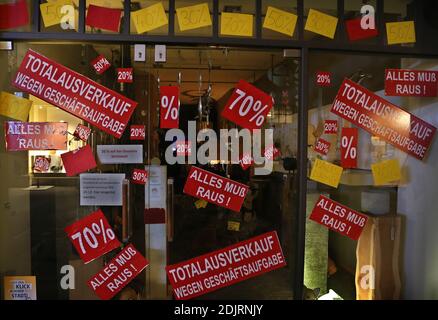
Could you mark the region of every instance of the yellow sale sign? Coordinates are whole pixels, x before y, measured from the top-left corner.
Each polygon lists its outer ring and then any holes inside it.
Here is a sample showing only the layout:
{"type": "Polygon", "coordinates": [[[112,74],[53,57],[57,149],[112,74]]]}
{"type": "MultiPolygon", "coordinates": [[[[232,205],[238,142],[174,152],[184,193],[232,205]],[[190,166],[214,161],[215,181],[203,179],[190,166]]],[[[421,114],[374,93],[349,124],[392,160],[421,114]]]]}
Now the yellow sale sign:
{"type": "Polygon", "coordinates": [[[342,167],[335,165],[329,162],[318,159],[316,159],[312,169],[310,179],[330,186],[336,188],[338,187],[343,171],[342,167]]]}
{"type": "Polygon", "coordinates": [[[308,14],[307,21],[305,26],[305,30],[310,31],[315,33],[329,38],[334,39],[338,21],[338,18],[332,16],[313,9],[310,9],[308,14]]]}
{"type": "Polygon", "coordinates": [[[131,18],[134,24],[136,29],[139,34],[151,31],[158,28],[168,24],[168,18],[167,18],[163,4],[161,2],[148,7],[131,13],[131,18]]]}
{"type": "Polygon", "coordinates": [[[27,99],[18,97],[12,94],[5,92],[0,92],[0,115],[2,115],[19,121],[26,122],[28,118],[31,107],[33,102],[27,99]]]}
{"type": "Polygon", "coordinates": [[[208,3],[202,3],[202,4],[184,7],[176,9],[176,12],[178,20],[178,24],[181,31],[185,31],[213,25],[212,24],[208,3]]]}
{"type": "Polygon", "coordinates": [[[399,181],[401,178],[401,171],[399,161],[396,159],[387,160],[374,164],[372,164],[371,167],[375,185],[382,185],[388,183],[399,181]]]}
{"type": "Polygon", "coordinates": [[[269,29],[292,37],[295,31],[298,16],[289,12],[282,10],[269,6],[267,10],[266,16],[264,21],[263,28],[269,29]]]}
{"type": "Polygon", "coordinates": [[[398,22],[386,23],[387,35],[387,40],[389,45],[397,44],[412,43],[416,43],[415,22],[413,21],[406,21],[404,22],[398,22]]]}
{"type": "Polygon", "coordinates": [[[221,35],[241,36],[245,36],[249,37],[253,36],[253,15],[249,14],[245,14],[233,13],[221,12],[221,27],[220,31],[221,35]]]}

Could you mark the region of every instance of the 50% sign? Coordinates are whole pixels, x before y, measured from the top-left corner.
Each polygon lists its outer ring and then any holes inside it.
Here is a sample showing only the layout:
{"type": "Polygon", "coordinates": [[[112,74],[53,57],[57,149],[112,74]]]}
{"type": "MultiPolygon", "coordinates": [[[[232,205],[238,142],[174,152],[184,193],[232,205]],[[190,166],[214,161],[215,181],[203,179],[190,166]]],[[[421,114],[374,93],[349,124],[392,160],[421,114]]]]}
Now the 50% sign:
{"type": "Polygon", "coordinates": [[[223,117],[244,128],[252,130],[261,128],[268,114],[273,106],[273,100],[271,96],[262,91],[243,80],[240,80],[233,93],[226,105],[222,114],[223,117]]]}
{"type": "Polygon", "coordinates": [[[358,128],[343,128],[341,134],[341,166],[344,168],[357,168],[357,157],[358,135],[358,128]]]}
{"type": "Polygon", "coordinates": [[[121,244],[115,235],[102,211],[100,209],[81,219],[64,229],[84,263],[88,263],[114,249],[118,248],[121,244]]]}
{"type": "Polygon", "coordinates": [[[180,107],[179,98],[179,87],[173,86],[161,86],[160,89],[160,128],[165,128],[169,129],[174,128],[178,128],[179,124],[179,105],[180,107]]]}

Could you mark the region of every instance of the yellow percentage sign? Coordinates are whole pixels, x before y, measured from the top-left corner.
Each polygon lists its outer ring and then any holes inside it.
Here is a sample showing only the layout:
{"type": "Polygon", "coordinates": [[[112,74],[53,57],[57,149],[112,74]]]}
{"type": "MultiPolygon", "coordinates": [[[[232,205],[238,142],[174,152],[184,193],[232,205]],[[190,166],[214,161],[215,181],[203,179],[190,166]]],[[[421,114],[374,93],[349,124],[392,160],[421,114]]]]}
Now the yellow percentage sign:
{"type": "Polygon", "coordinates": [[[268,7],[266,15],[263,26],[263,28],[269,29],[292,37],[295,30],[298,17],[297,15],[272,7],[268,7]]]}
{"type": "Polygon", "coordinates": [[[253,15],[249,14],[245,14],[233,13],[221,12],[221,35],[245,36],[249,36],[249,37],[253,36],[253,15]]]}
{"type": "Polygon", "coordinates": [[[387,37],[388,45],[408,43],[416,43],[415,25],[414,21],[406,21],[404,22],[394,22],[386,24],[387,30],[387,37]]]}
{"type": "Polygon", "coordinates": [[[329,38],[334,39],[338,21],[338,18],[331,16],[313,9],[310,9],[309,12],[305,28],[305,30],[313,32],[317,34],[322,35],[329,38]]]}
{"type": "Polygon", "coordinates": [[[64,15],[61,11],[62,7],[68,5],[73,5],[73,4],[72,0],[60,0],[56,1],[53,1],[46,3],[40,5],[40,10],[43,22],[45,27],[48,27],[56,25],[61,23],[61,20],[65,14],[64,15]]]}
{"type": "Polygon", "coordinates": [[[162,3],[158,3],[148,7],[131,13],[131,18],[134,24],[136,29],[139,34],[151,31],[158,28],[168,24],[168,19],[166,15],[164,7],[162,3]]]}
{"type": "Polygon", "coordinates": [[[181,31],[185,31],[213,25],[212,24],[209,8],[207,2],[202,4],[179,8],[176,9],[179,27],[181,31]]]}

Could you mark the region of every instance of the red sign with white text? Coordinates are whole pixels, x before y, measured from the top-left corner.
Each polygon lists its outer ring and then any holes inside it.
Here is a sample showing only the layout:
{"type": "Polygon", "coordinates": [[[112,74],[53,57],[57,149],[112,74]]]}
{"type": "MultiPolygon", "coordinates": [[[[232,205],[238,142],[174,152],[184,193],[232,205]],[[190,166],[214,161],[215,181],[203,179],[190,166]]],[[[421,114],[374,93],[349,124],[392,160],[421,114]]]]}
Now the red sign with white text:
{"type": "Polygon", "coordinates": [[[73,132],[73,136],[85,142],[87,141],[91,133],[91,129],[86,126],[79,124],[78,125],[76,128],[74,134],[73,132]]]}
{"type": "Polygon", "coordinates": [[[364,29],[361,27],[361,23],[362,17],[359,17],[359,18],[348,20],[345,23],[348,36],[350,41],[356,41],[375,37],[379,34],[377,28],[371,29],[364,29]]]}
{"type": "Polygon", "coordinates": [[[206,200],[208,202],[221,206],[239,213],[248,190],[248,186],[207,171],[194,166],[192,166],[184,187],[184,193],[194,197],[206,200]]]}
{"type": "Polygon", "coordinates": [[[98,74],[102,74],[111,67],[111,65],[109,61],[102,55],[101,55],[92,61],[91,60],[91,64],[95,70],[98,74]]]}
{"type": "Polygon", "coordinates": [[[222,117],[244,128],[252,130],[261,128],[268,114],[273,106],[273,101],[272,97],[254,86],[243,80],[240,80],[230,98],[224,108],[222,113],[222,117]]]}
{"type": "Polygon", "coordinates": [[[0,4],[0,29],[6,30],[7,29],[17,28],[29,24],[29,14],[26,0],[19,0],[14,3],[8,3],[0,4]]]}
{"type": "Polygon", "coordinates": [[[272,145],[266,148],[265,149],[263,153],[266,161],[273,161],[278,157],[282,154],[281,153],[279,149],[272,145]]]}
{"type": "Polygon", "coordinates": [[[254,160],[250,153],[246,154],[244,154],[239,160],[239,164],[240,164],[243,170],[247,170],[254,162],[254,160]]]}
{"type": "Polygon", "coordinates": [[[333,134],[337,134],[338,132],[338,121],[336,120],[325,120],[324,125],[324,134],[329,134],[329,135],[333,134]]]}
{"type": "Polygon", "coordinates": [[[137,105],[137,103],[89,79],[84,76],[53,61],[30,49],[29,48],[12,83],[16,87],[64,110],[86,121],[117,138],[121,137],[132,114],[137,105]]]}
{"type": "Polygon", "coordinates": [[[129,244],[117,255],[98,273],[88,280],[87,284],[96,294],[101,300],[108,300],[112,298],[141,273],[149,264],[148,260],[143,257],[137,249],[131,244],[129,244]]]}
{"type": "Polygon", "coordinates": [[[116,248],[120,247],[121,244],[115,235],[102,211],[99,209],[64,229],[84,263],[88,263],[111,251],[116,248]]]}
{"type": "Polygon", "coordinates": [[[50,160],[46,157],[41,156],[37,156],[35,159],[34,166],[34,171],[41,172],[41,173],[48,172],[50,167],[50,160]]]}
{"type": "Polygon", "coordinates": [[[130,140],[145,140],[145,126],[143,125],[131,125],[130,128],[130,140]]]}
{"type": "Polygon", "coordinates": [[[160,86],[160,128],[167,128],[165,129],[178,128],[179,126],[179,110],[180,106],[179,99],[179,87],[175,86],[160,86]]]}
{"type": "Polygon", "coordinates": [[[351,209],[320,194],[320,197],[312,211],[309,219],[325,226],[330,229],[348,237],[354,240],[358,240],[365,225],[368,219],[367,216],[351,209]]]}
{"type": "Polygon", "coordinates": [[[5,121],[5,130],[6,150],[9,151],[45,150],[67,150],[67,136],[68,124],[64,122],[35,122],[29,123],[27,122],[5,121]]]}
{"type": "Polygon", "coordinates": [[[176,141],[176,152],[177,156],[190,156],[192,152],[192,146],[191,141],[176,141]]]}
{"type": "Polygon", "coordinates": [[[341,166],[344,168],[357,168],[357,159],[358,137],[358,128],[343,128],[341,134],[341,166]]]}
{"type": "Polygon", "coordinates": [[[274,231],[237,243],[219,250],[173,265],[166,266],[167,275],[173,289],[174,295],[177,300],[184,300],[193,298],[271,271],[286,266],[285,260],[279,240],[276,232],[274,231]]]}
{"type": "Polygon", "coordinates": [[[117,81],[120,83],[133,83],[133,68],[118,68],[117,71],[117,81]]]}
{"type": "Polygon", "coordinates": [[[316,142],[315,144],[314,151],[319,153],[323,155],[327,155],[329,151],[331,144],[331,143],[321,138],[319,138],[316,142]]]}
{"type": "Polygon", "coordinates": [[[316,85],[317,85],[321,87],[330,87],[332,82],[332,74],[329,72],[317,71],[316,76],[316,85]]]}
{"type": "Polygon", "coordinates": [[[148,172],[146,170],[138,169],[134,169],[132,175],[132,179],[131,177],[132,182],[136,184],[145,185],[147,181],[148,176],[148,172]]]}
{"type": "Polygon", "coordinates": [[[65,153],[61,155],[62,161],[68,177],[72,176],[76,176],[77,174],[85,172],[94,168],[97,166],[91,147],[87,144],[85,147],[69,152],[65,153]]]}
{"type": "Polygon", "coordinates": [[[425,71],[415,70],[393,69],[385,69],[385,96],[399,96],[422,97],[436,97],[438,92],[438,71],[425,71]]]}
{"type": "Polygon", "coordinates": [[[437,129],[432,125],[405,111],[367,89],[348,79],[345,79],[342,84],[336,97],[332,107],[331,112],[339,116],[374,135],[379,137],[403,151],[421,160],[425,157],[434,137],[437,129]]]}

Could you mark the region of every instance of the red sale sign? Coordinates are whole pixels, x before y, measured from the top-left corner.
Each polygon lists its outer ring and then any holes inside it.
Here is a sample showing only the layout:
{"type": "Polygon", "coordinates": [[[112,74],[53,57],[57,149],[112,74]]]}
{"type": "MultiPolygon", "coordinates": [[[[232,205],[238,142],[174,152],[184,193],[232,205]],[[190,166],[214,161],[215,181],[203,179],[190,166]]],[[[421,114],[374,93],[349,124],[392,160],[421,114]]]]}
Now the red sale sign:
{"type": "Polygon", "coordinates": [[[385,96],[399,96],[422,97],[436,97],[438,93],[438,71],[425,71],[415,70],[393,69],[385,69],[385,96]]]}
{"type": "Polygon", "coordinates": [[[333,230],[354,240],[358,240],[365,225],[368,219],[366,215],[353,210],[322,195],[321,195],[314,208],[309,218],[310,219],[333,230]]]}
{"type": "Polygon", "coordinates": [[[117,138],[121,137],[132,114],[137,105],[137,103],[89,79],[84,76],[53,61],[30,49],[29,48],[12,83],[16,87],[64,110],[86,121],[117,138]]]}
{"type": "Polygon", "coordinates": [[[27,5],[27,0],[19,0],[12,2],[8,3],[0,4],[0,29],[7,29],[18,28],[25,25],[29,24],[29,11],[27,5]]]}
{"type": "Polygon", "coordinates": [[[41,172],[43,173],[49,171],[50,165],[50,159],[41,156],[37,156],[35,159],[34,166],[34,171],[41,172]]]}
{"type": "Polygon", "coordinates": [[[338,121],[336,120],[325,120],[324,125],[324,134],[329,134],[329,135],[333,134],[337,134],[338,132],[338,121]]]}
{"type": "Polygon", "coordinates": [[[222,113],[222,117],[244,128],[252,130],[261,128],[268,114],[273,106],[273,101],[272,97],[254,86],[243,80],[240,80],[230,98],[224,108],[222,113]]]}
{"type": "Polygon", "coordinates": [[[147,181],[148,176],[148,172],[144,170],[140,169],[134,169],[133,173],[132,174],[132,182],[136,184],[145,185],[147,181]]]}
{"type": "Polygon", "coordinates": [[[327,155],[329,151],[331,144],[331,143],[321,138],[319,138],[316,142],[314,147],[314,151],[319,153],[323,155],[327,155]]]}
{"type": "Polygon", "coordinates": [[[91,129],[83,125],[79,124],[78,125],[76,128],[74,134],[73,132],[73,136],[85,142],[87,141],[91,133],[91,129]]]}
{"type": "Polygon", "coordinates": [[[84,263],[88,263],[122,245],[116,237],[114,232],[111,228],[103,212],[99,209],[82,219],[65,228],[65,231],[84,263]]]}
{"type": "Polygon", "coordinates": [[[134,279],[149,265],[148,260],[143,257],[135,248],[132,244],[129,244],[117,255],[98,273],[88,280],[87,284],[96,294],[101,300],[108,300],[112,298],[134,279]]]}
{"type": "Polygon", "coordinates": [[[248,186],[242,184],[202,169],[192,166],[185,184],[183,192],[194,197],[199,198],[234,211],[239,212],[248,191],[248,186]]]}
{"type": "Polygon", "coordinates": [[[88,8],[85,22],[87,26],[94,28],[106,30],[114,32],[119,32],[121,18],[122,14],[122,10],[92,5],[90,4],[88,8]]]}
{"type": "Polygon", "coordinates": [[[90,63],[95,70],[98,74],[102,74],[111,67],[111,64],[102,54],[95,59],[90,62],[92,63],[90,63]]]}
{"type": "Polygon", "coordinates": [[[174,295],[177,300],[184,300],[196,297],[219,289],[277,269],[286,266],[285,260],[276,231],[273,231],[238,243],[216,251],[176,264],[167,266],[166,269],[168,277],[173,289],[174,295]]]}
{"type": "Polygon", "coordinates": [[[62,161],[68,177],[77,175],[77,174],[85,172],[94,168],[97,166],[93,153],[90,146],[86,145],[85,147],[69,152],[65,153],[61,155],[62,161]]]}
{"type": "Polygon", "coordinates": [[[266,161],[273,161],[278,157],[281,155],[281,151],[274,146],[272,145],[266,148],[265,149],[263,153],[266,161]]]}
{"type": "Polygon", "coordinates": [[[118,68],[117,71],[117,81],[120,83],[133,83],[133,68],[118,68]]]}
{"type": "Polygon", "coordinates": [[[130,130],[130,140],[145,140],[145,126],[143,125],[131,125],[130,130]]]}
{"type": "Polygon", "coordinates": [[[64,122],[32,122],[32,123],[12,121],[5,121],[5,132],[6,150],[9,151],[45,150],[67,150],[67,136],[68,124],[64,122]]]}
{"type": "Polygon", "coordinates": [[[179,87],[175,86],[160,86],[160,128],[167,128],[165,129],[178,128],[179,126],[179,109],[180,105],[179,100],[179,87]]]}
{"type": "Polygon", "coordinates": [[[332,75],[330,72],[318,71],[317,70],[316,77],[316,85],[322,87],[330,87],[332,82],[332,75]]]}
{"type": "Polygon", "coordinates": [[[176,141],[176,150],[177,156],[190,156],[192,152],[192,146],[191,141],[176,141]]]}
{"type": "Polygon", "coordinates": [[[378,35],[378,31],[376,28],[372,29],[364,29],[361,27],[361,23],[362,17],[345,21],[347,33],[350,41],[356,41],[375,37],[378,35]]]}
{"type": "Polygon", "coordinates": [[[358,137],[358,128],[343,128],[341,134],[341,166],[344,168],[357,168],[357,159],[358,137]]]}
{"type": "Polygon", "coordinates": [[[254,160],[250,153],[246,154],[244,154],[239,160],[239,164],[240,164],[243,170],[247,170],[254,162],[254,160]]]}
{"type": "Polygon", "coordinates": [[[374,135],[379,137],[403,151],[421,160],[425,157],[434,137],[437,129],[432,125],[409,113],[396,106],[365,88],[346,78],[342,84],[336,97],[332,107],[331,112],[339,116],[374,135]]]}

